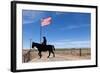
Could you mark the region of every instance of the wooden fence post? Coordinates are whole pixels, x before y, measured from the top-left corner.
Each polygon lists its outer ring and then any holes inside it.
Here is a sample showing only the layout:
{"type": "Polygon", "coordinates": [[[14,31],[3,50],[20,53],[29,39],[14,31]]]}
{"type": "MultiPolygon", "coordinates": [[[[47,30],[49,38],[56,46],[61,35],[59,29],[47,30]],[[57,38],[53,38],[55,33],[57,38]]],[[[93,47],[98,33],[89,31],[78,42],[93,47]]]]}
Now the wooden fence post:
{"type": "Polygon", "coordinates": [[[82,49],[80,47],[79,51],[79,55],[82,56],[82,49]]]}

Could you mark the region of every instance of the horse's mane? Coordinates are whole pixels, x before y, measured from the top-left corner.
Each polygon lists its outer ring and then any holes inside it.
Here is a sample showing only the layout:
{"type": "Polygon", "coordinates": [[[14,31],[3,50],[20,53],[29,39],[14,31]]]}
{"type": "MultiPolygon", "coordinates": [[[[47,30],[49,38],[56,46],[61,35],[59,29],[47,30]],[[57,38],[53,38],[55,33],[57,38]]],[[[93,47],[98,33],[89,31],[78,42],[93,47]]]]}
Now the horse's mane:
{"type": "Polygon", "coordinates": [[[33,44],[37,44],[37,45],[41,43],[32,42],[33,44]]]}

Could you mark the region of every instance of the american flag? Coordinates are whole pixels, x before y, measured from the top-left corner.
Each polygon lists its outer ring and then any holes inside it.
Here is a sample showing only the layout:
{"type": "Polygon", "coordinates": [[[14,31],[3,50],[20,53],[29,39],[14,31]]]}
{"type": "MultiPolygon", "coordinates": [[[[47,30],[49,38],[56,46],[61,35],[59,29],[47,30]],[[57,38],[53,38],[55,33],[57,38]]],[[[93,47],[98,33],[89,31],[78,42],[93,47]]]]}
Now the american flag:
{"type": "Polygon", "coordinates": [[[52,19],[51,17],[49,17],[41,19],[41,26],[45,26],[50,24],[52,19]]]}

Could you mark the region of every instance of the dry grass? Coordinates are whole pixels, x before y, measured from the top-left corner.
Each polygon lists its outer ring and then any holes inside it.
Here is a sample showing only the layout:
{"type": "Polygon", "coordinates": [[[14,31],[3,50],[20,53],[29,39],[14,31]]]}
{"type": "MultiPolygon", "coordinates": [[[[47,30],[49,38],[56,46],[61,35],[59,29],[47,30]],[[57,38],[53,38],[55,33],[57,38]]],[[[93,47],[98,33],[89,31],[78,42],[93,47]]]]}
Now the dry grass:
{"type": "MultiPolygon", "coordinates": [[[[31,58],[29,62],[42,62],[55,61],[65,61],[69,60],[67,61],[71,60],[69,61],[74,60],[82,60],[91,59],[91,49],[87,48],[82,49],[81,50],[79,49],[56,49],[55,52],[55,57],[52,57],[52,53],[50,57],[51,58],[47,58],[48,54],[48,52],[42,52],[42,58],[40,59],[38,55],[38,51],[34,50],[31,50],[30,54],[30,58],[31,58]],[[81,53],[80,54],[80,52],[81,52],[81,53]]],[[[23,55],[29,51],[27,50],[23,50],[23,55]]],[[[24,62],[24,61],[23,60],[23,62],[24,62]]]]}

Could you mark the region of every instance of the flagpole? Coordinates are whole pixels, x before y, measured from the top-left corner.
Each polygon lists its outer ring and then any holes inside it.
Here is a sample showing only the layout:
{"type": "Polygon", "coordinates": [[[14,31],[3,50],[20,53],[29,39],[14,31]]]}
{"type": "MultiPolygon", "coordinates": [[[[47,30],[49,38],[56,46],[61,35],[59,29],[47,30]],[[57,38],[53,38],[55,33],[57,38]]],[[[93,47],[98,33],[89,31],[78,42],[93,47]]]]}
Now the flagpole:
{"type": "Polygon", "coordinates": [[[40,44],[42,41],[42,30],[41,21],[40,24],[40,44]]]}
{"type": "Polygon", "coordinates": [[[30,51],[31,49],[32,43],[32,39],[30,37],[30,51]]]}

